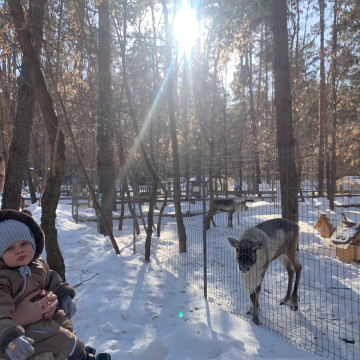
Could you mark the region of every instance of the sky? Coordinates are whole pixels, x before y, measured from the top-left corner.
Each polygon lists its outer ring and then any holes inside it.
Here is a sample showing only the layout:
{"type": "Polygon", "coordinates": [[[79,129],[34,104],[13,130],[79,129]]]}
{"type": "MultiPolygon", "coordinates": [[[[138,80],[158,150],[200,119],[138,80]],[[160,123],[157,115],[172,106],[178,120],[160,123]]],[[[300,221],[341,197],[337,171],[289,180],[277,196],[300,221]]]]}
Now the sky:
{"type": "MultiPolygon", "coordinates": [[[[57,211],[58,242],[64,258],[66,267],[66,280],[75,287],[78,310],[73,319],[76,335],[88,345],[96,346],[97,352],[109,352],[114,360],[140,359],[145,360],[198,360],[213,359],[224,360],[245,359],[249,360],[262,359],[323,359],[315,355],[297,348],[261,327],[223,310],[186,286],[183,282],[162,268],[154,256],[150,263],[144,261],[144,237],[140,237],[137,246],[137,254],[133,255],[133,231],[130,221],[125,223],[125,227],[121,232],[116,230],[114,234],[121,251],[121,255],[116,255],[109,240],[96,232],[96,222],[75,222],[71,215],[71,205],[60,204],[57,211]]],[[[32,204],[29,208],[36,220],[40,222],[41,208],[32,204]]]]}

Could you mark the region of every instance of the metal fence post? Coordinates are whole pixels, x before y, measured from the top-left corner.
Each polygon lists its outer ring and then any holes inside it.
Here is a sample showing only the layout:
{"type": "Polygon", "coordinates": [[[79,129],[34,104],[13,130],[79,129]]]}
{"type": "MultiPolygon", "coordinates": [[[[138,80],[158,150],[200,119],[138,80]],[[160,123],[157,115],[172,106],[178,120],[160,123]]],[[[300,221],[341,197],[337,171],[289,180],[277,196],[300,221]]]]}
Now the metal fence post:
{"type": "Polygon", "coordinates": [[[74,178],[72,181],[72,197],[71,201],[72,205],[72,216],[76,223],[78,223],[78,215],[79,197],[79,185],[77,179],[74,178]]]}
{"type": "Polygon", "coordinates": [[[133,209],[135,218],[133,220],[133,253],[135,256],[136,252],[136,198],[135,187],[133,187],[133,209]]]}
{"type": "Polygon", "coordinates": [[[202,189],[203,209],[203,266],[204,286],[204,297],[207,298],[207,245],[206,224],[206,187],[205,176],[202,176],[202,189]]]}

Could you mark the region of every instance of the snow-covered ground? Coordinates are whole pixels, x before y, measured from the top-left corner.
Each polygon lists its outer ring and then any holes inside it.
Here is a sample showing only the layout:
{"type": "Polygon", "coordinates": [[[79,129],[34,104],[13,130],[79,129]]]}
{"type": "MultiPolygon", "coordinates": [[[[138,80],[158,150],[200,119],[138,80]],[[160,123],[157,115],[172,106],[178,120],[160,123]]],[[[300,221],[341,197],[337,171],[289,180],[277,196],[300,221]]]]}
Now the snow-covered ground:
{"type": "MultiPolygon", "coordinates": [[[[118,221],[114,221],[114,234],[122,254],[116,255],[109,240],[96,232],[96,222],[90,221],[75,223],[71,215],[71,205],[59,204],[57,215],[57,224],[59,244],[66,264],[67,281],[76,286],[78,311],[74,318],[76,333],[85,343],[94,345],[98,350],[111,352],[113,360],[132,359],[196,360],[215,359],[223,360],[244,359],[320,359],[317,355],[300,350],[272,332],[279,333],[301,347],[332,358],[359,359],[360,310],[359,305],[360,283],[358,265],[344,263],[335,258],[334,248],[329,247],[314,228],[320,213],[329,213],[326,201],[310,200],[300,204],[300,224],[301,228],[300,255],[303,271],[300,289],[300,308],[296,313],[285,307],[280,307],[277,302],[283,296],[286,283],[285,273],[278,262],[273,263],[265,277],[260,300],[262,326],[257,326],[230,312],[245,316],[248,299],[242,288],[233,255],[233,250],[227,243],[227,236],[237,236],[246,228],[266,219],[279,216],[281,208],[265,201],[249,203],[249,211],[241,215],[240,223],[234,220],[234,230],[226,227],[226,217],[219,213],[214,219],[219,226],[208,231],[208,301],[202,295],[202,215],[185,218],[188,237],[188,250],[186,254],[178,254],[175,221],[170,217],[163,219],[163,231],[160,238],[154,236],[150,264],[144,261],[145,231],[136,237],[136,255],[133,254],[133,228],[131,219],[125,219],[122,232],[117,230],[118,221]]],[[[359,208],[342,209],[349,219],[360,222],[359,208]]],[[[89,220],[94,217],[93,209],[80,208],[80,219],[89,220]]],[[[36,220],[40,221],[41,207],[33,205],[30,208],[36,220]]],[[[184,203],[184,213],[192,207],[201,206],[184,203]]],[[[172,213],[173,209],[169,206],[165,212],[172,213]]]]}

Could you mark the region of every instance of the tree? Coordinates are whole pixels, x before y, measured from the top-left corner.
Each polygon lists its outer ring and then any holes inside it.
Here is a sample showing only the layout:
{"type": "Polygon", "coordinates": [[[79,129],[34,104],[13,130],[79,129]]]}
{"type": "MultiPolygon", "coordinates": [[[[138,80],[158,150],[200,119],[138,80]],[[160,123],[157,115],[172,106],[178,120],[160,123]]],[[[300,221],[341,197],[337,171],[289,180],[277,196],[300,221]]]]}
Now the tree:
{"type": "Polygon", "coordinates": [[[59,127],[59,120],[54,110],[53,102],[47,89],[46,85],[40,65],[33,48],[32,41],[29,28],[27,27],[22,6],[20,0],[9,0],[7,1],[16,31],[16,36],[21,48],[23,55],[23,60],[27,67],[30,76],[31,84],[35,91],[36,99],[40,106],[46,125],[47,132],[52,151],[52,160],[51,169],[42,199],[42,209],[41,225],[47,241],[45,242],[48,263],[51,268],[59,273],[62,278],[65,279],[65,268],[64,261],[57,242],[57,231],[55,226],[56,212],[58,202],[60,197],[61,187],[64,178],[65,166],[65,143],[63,134],[59,127]]]}
{"type": "Polygon", "coordinates": [[[186,234],[181,208],[180,198],[181,194],[180,183],[180,171],[177,132],[174,98],[174,79],[175,75],[174,68],[172,61],[171,38],[169,26],[167,3],[163,0],[162,1],[164,16],[166,41],[165,48],[166,48],[165,63],[167,71],[169,72],[166,87],[166,94],[168,106],[168,111],[170,122],[170,129],[172,145],[174,180],[174,201],[179,241],[179,252],[186,252],[186,234]]]}
{"type": "MultiPolygon", "coordinates": [[[[112,108],[111,71],[111,44],[110,23],[109,0],[101,0],[99,7],[98,59],[98,77],[99,93],[97,121],[97,131],[98,161],[97,166],[99,178],[99,193],[101,196],[101,207],[106,220],[111,230],[113,222],[112,217],[113,203],[116,193],[115,180],[114,143],[113,117],[112,108]]],[[[104,224],[104,219],[100,218],[100,232],[105,235],[109,235],[107,232],[107,228],[104,224]]]]}
{"type": "Polygon", "coordinates": [[[330,201],[329,205],[331,210],[334,210],[335,206],[334,201],[335,197],[336,183],[336,146],[337,112],[337,91],[336,87],[337,71],[337,30],[338,32],[337,25],[337,5],[338,7],[337,0],[335,0],[333,7],[334,8],[333,15],[332,40],[331,67],[331,78],[332,96],[331,107],[332,119],[331,123],[332,127],[331,132],[331,165],[330,188],[330,201]]]}
{"type": "Polygon", "coordinates": [[[325,155],[325,132],[326,110],[326,94],[325,71],[325,63],[324,56],[325,58],[324,41],[324,30],[325,26],[324,19],[325,4],[325,0],[319,0],[320,18],[320,50],[319,54],[320,58],[320,85],[319,89],[320,93],[319,100],[319,162],[318,160],[319,168],[318,178],[319,180],[319,196],[323,196],[324,186],[324,177],[325,155]]]}
{"type": "MultiPolygon", "coordinates": [[[[26,176],[27,159],[32,130],[32,126],[35,103],[35,92],[32,86],[26,62],[23,59],[18,83],[17,107],[15,117],[15,121],[9,154],[9,160],[7,166],[7,174],[5,182],[5,190],[3,195],[2,204],[2,209],[13,209],[18,210],[20,206],[22,188],[22,184],[26,176]]],[[[35,0],[29,3],[28,17],[28,24],[34,46],[34,53],[39,62],[40,51],[42,46],[43,24],[45,0],[35,0]]]]}
{"type": "MultiPolygon", "coordinates": [[[[250,41],[248,46],[249,46],[248,52],[246,58],[246,66],[248,74],[247,77],[247,83],[249,94],[249,119],[251,132],[253,139],[253,147],[252,151],[254,156],[255,166],[253,178],[253,193],[260,195],[259,190],[259,186],[261,182],[260,162],[259,157],[258,140],[257,119],[256,115],[254,102],[253,79],[253,66],[252,41],[250,41]]],[[[249,37],[252,37],[250,29],[249,33],[249,37]]]]}
{"type": "MultiPolygon", "coordinates": [[[[215,126],[215,122],[217,114],[216,99],[217,94],[218,76],[218,68],[220,53],[220,45],[219,43],[216,52],[216,56],[214,64],[214,70],[211,89],[212,91],[212,99],[210,107],[209,134],[204,133],[205,138],[207,143],[209,147],[209,152],[210,156],[209,161],[209,183],[210,205],[210,209],[206,217],[205,223],[205,227],[207,230],[210,229],[210,221],[215,213],[214,198],[214,168],[215,146],[215,135],[216,131],[215,126]]],[[[202,116],[203,123],[205,128],[206,119],[202,116]]]]}
{"type": "Polygon", "coordinates": [[[274,67],[275,114],[277,129],[277,143],[281,193],[282,217],[297,221],[298,219],[297,177],[295,162],[295,144],[292,119],[292,106],[288,49],[287,11],[286,0],[272,0],[272,25],[274,58],[273,69],[274,67]]]}
{"type": "MultiPolygon", "coordinates": [[[[156,204],[157,189],[159,184],[163,187],[156,171],[155,164],[152,163],[147,153],[143,137],[139,127],[137,116],[135,110],[128,80],[127,71],[126,53],[127,33],[127,16],[128,18],[127,0],[123,4],[123,41],[118,34],[121,50],[121,60],[124,89],[128,104],[130,116],[137,139],[138,144],[145,164],[146,169],[151,179],[150,188],[150,201],[148,215],[148,227],[144,225],[147,235],[145,245],[145,260],[150,261],[150,255],[152,232],[154,224],[154,220],[153,211],[156,204]]],[[[134,211],[133,215],[135,226],[138,225],[134,211]]],[[[151,118],[152,114],[148,114],[149,118],[151,118]]],[[[135,184],[133,183],[133,189],[135,189],[135,184]]],[[[132,209],[129,201],[129,208],[132,209]]],[[[123,153],[123,148],[119,150],[123,153]]],[[[127,189],[127,183],[124,188],[127,189]]]]}

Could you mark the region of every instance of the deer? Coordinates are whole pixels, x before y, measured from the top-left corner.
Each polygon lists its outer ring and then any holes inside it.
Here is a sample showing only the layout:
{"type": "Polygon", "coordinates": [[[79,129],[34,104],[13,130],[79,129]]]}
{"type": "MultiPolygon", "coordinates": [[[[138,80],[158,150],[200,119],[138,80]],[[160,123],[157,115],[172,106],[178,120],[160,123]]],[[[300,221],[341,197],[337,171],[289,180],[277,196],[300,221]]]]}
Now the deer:
{"type": "Polygon", "coordinates": [[[213,220],[213,216],[218,212],[227,212],[228,214],[228,226],[231,227],[233,226],[232,220],[234,212],[238,213],[237,214],[238,224],[239,222],[239,216],[243,211],[247,211],[248,210],[248,206],[246,205],[246,201],[242,200],[244,201],[239,202],[239,203],[232,199],[214,199],[214,209],[211,215],[210,219],[215,227],[217,226],[213,220]]]}
{"type": "Polygon", "coordinates": [[[252,314],[252,321],[259,326],[259,295],[266,270],[271,262],[278,258],[285,268],[288,275],[288,282],[286,296],[280,300],[280,305],[290,305],[291,310],[296,311],[298,308],[298,290],[302,268],[299,262],[298,257],[299,225],[295,222],[284,218],[279,218],[266,221],[247,229],[241,236],[239,240],[232,238],[228,238],[230,245],[236,249],[236,258],[243,285],[250,296],[251,304],[251,310],[247,313],[252,314]],[[296,276],[294,287],[293,284],[294,274],[296,276]]]}

